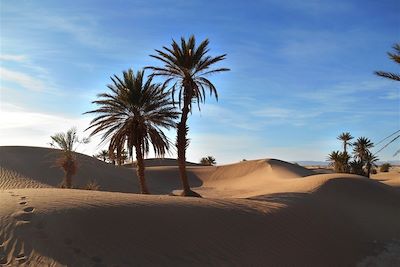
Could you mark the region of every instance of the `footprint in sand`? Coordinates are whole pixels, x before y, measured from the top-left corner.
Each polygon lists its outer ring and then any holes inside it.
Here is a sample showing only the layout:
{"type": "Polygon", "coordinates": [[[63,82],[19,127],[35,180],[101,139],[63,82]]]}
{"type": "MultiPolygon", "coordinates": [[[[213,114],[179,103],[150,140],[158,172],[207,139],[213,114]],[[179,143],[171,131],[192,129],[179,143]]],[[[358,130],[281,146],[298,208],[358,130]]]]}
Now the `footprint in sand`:
{"type": "Polygon", "coordinates": [[[4,246],[2,245],[0,245],[0,265],[7,264],[7,256],[4,251],[4,246]]]}
{"type": "Polygon", "coordinates": [[[27,260],[27,257],[23,254],[25,253],[21,253],[17,255],[15,259],[20,263],[21,263],[27,260]]]}
{"type": "Polygon", "coordinates": [[[34,208],[32,207],[27,207],[23,209],[23,211],[29,213],[33,212],[34,208]]]}
{"type": "Polygon", "coordinates": [[[8,261],[7,262],[7,257],[5,256],[1,256],[0,254],[0,264],[2,265],[6,265],[8,261]]]}
{"type": "Polygon", "coordinates": [[[30,222],[32,218],[34,209],[33,207],[25,207],[22,212],[19,212],[14,215],[15,217],[18,221],[26,223],[26,222],[30,222]]]}

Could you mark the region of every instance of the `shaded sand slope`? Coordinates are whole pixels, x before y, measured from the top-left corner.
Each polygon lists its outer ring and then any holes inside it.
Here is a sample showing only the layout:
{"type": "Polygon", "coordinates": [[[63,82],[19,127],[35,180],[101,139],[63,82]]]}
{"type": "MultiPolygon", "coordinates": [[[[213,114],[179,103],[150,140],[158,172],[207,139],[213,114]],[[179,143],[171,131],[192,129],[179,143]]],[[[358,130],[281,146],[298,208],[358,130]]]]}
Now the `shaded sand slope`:
{"type": "MultiPolygon", "coordinates": [[[[165,166],[177,166],[178,164],[177,159],[169,158],[151,158],[149,159],[145,159],[145,165],[146,167],[165,166]]],[[[201,164],[190,162],[186,162],[186,166],[202,166],[201,164]]],[[[122,166],[131,167],[132,167],[132,164],[125,164],[122,166]]]]}
{"type": "Polygon", "coordinates": [[[381,242],[394,238],[400,238],[400,194],[390,187],[370,180],[346,177],[328,180],[321,184],[311,193],[297,193],[263,196],[257,200],[235,199],[204,199],[163,196],[147,196],[120,193],[59,189],[17,189],[0,191],[0,262],[9,266],[24,262],[34,266],[172,266],[353,266],[380,246],[381,242]]]}
{"type": "MultiPolygon", "coordinates": [[[[59,187],[64,175],[62,170],[54,164],[60,150],[57,150],[48,148],[16,146],[2,146],[0,149],[0,166],[2,171],[0,179],[0,189],[8,188],[47,187],[59,187]],[[25,179],[18,179],[21,177],[25,177],[25,179]]],[[[78,161],[78,172],[73,178],[73,184],[75,187],[82,188],[90,181],[94,181],[99,184],[100,190],[124,192],[139,192],[136,173],[136,169],[116,166],[109,164],[83,154],[76,153],[78,161]]],[[[177,167],[152,167],[147,169],[146,176],[150,189],[154,193],[163,194],[167,194],[175,189],[180,188],[180,183],[177,167]]],[[[193,186],[199,186],[203,183],[197,178],[197,174],[188,169],[189,180],[193,186]]],[[[199,171],[200,174],[205,171],[199,171]]],[[[195,169],[200,167],[192,167],[195,169]]]]}

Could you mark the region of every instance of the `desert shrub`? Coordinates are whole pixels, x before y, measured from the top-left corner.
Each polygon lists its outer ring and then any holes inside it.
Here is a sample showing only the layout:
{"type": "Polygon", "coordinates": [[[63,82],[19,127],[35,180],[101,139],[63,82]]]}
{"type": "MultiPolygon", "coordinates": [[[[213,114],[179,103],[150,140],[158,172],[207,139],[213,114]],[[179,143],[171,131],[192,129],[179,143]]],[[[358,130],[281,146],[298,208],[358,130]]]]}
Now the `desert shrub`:
{"type": "Polygon", "coordinates": [[[385,163],[381,165],[380,168],[380,172],[388,172],[391,166],[391,164],[389,163],[385,163]]]}
{"type": "Polygon", "coordinates": [[[371,169],[371,174],[377,174],[377,170],[378,169],[375,168],[371,169]]]}
{"type": "Polygon", "coordinates": [[[94,190],[98,191],[100,188],[100,187],[96,181],[91,181],[87,183],[83,188],[83,189],[88,190],[94,190]]]}

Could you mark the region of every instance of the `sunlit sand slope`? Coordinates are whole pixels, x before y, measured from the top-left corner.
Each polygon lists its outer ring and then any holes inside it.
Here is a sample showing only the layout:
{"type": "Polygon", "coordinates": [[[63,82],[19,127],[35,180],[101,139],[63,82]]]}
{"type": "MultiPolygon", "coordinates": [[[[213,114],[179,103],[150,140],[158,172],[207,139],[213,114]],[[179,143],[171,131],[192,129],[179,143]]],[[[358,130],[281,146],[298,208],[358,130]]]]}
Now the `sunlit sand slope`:
{"type": "Polygon", "coordinates": [[[311,193],[296,193],[260,196],[253,200],[239,199],[204,199],[163,196],[147,196],[119,193],[61,189],[16,189],[0,191],[0,263],[10,267],[20,263],[28,263],[33,266],[215,266],[352,266],[381,247],[384,242],[393,238],[400,238],[400,196],[396,190],[374,181],[348,178],[332,178],[323,183],[311,193]]]}

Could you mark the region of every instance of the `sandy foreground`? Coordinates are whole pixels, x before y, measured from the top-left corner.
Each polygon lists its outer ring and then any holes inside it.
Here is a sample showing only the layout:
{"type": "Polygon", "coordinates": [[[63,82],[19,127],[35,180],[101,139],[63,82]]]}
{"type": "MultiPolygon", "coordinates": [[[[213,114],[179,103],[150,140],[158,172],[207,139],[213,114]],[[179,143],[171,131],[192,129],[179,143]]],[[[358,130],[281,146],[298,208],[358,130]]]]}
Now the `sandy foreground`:
{"type": "Polygon", "coordinates": [[[215,167],[189,166],[188,171],[191,184],[204,198],[186,198],[167,195],[180,188],[177,166],[148,166],[146,173],[150,189],[155,195],[137,195],[137,180],[134,168],[116,167],[84,155],[78,155],[80,167],[72,183],[79,189],[91,181],[95,181],[102,191],[57,188],[64,174],[52,164],[57,154],[53,149],[26,147],[0,147],[0,265],[9,266],[231,266],[400,266],[400,170],[395,168],[388,173],[379,173],[370,179],[354,175],[329,173],[319,174],[311,170],[279,160],[256,160],[215,167]]]}

